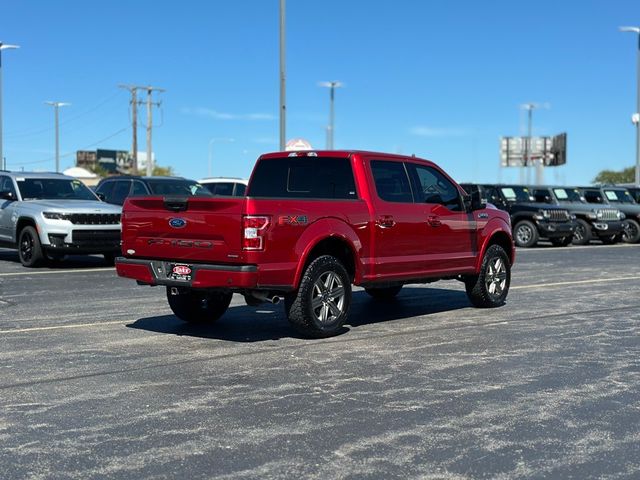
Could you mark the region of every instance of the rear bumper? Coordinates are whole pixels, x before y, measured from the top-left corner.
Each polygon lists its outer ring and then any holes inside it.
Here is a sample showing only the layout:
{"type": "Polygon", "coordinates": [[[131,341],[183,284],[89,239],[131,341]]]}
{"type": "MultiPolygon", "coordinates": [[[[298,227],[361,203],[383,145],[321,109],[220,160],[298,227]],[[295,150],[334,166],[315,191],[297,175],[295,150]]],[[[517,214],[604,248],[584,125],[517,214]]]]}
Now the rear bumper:
{"type": "Polygon", "coordinates": [[[254,265],[226,265],[204,264],[192,264],[192,280],[186,281],[169,279],[167,276],[171,263],[187,263],[185,262],[168,262],[159,260],[129,259],[122,257],[117,257],[115,261],[116,269],[119,276],[134,279],[143,284],[154,285],[179,286],[197,288],[253,289],[258,287],[258,267],[254,265]]]}

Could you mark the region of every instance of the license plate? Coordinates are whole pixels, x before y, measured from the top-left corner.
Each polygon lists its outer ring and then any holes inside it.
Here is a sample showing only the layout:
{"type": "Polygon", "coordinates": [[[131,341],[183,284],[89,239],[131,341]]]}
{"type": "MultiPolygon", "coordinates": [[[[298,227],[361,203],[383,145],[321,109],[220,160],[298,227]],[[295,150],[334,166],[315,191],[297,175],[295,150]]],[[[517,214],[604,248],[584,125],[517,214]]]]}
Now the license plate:
{"type": "Polygon", "coordinates": [[[170,264],[168,271],[168,278],[172,280],[181,281],[192,281],[192,276],[193,271],[191,265],[183,264],[170,264]]]}

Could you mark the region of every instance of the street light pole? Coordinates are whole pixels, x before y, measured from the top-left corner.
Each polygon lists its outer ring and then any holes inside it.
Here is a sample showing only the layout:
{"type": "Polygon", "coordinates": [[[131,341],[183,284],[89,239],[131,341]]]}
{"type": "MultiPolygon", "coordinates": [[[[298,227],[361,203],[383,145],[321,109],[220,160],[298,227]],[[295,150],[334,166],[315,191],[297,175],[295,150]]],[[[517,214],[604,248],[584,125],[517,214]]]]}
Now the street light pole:
{"type": "Polygon", "coordinates": [[[3,148],[2,109],[2,51],[8,49],[16,49],[20,47],[16,45],[4,44],[0,41],[0,170],[6,169],[5,158],[4,159],[3,148]]]}
{"type": "Polygon", "coordinates": [[[212,175],[212,147],[213,143],[221,141],[233,142],[236,140],[232,138],[212,138],[209,140],[208,159],[208,176],[211,177],[212,175]]]}
{"type": "Polygon", "coordinates": [[[640,188],[640,27],[620,27],[619,30],[623,32],[631,32],[637,34],[638,38],[637,67],[637,100],[636,111],[632,118],[632,120],[636,127],[636,156],[635,179],[635,186],[640,188]]]}
{"type": "Polygon", "coordinates": [[[45,103],[54,107],[55,129],[55,170],[58,174],[60,170],[59,167],[59,107],[72,105],[70,103],[46,101],[45,103]]]}
{"type": "Polygon", "coordinates": [[[327,128],[327,150],[334,150],[334,133],[335,123],[334,125],[335,118],[334,105],[335,93],[335,89],[344,85],[338,81],[331,81],[329,82],[320,82],[320,86],[330,88],[330,107],[329,124],[327,128]]]}
{"type": "Polygon", "coordinates": [[[280,105],[279,109],[280,119],[280,124],[279,141],[280,151],[284,151],[286,144],[286,76],[285,55],[286,51],[285,44],[285,20],[286,0],[280,0],[280,34],[279,38],[280,50],[280,105]]]}

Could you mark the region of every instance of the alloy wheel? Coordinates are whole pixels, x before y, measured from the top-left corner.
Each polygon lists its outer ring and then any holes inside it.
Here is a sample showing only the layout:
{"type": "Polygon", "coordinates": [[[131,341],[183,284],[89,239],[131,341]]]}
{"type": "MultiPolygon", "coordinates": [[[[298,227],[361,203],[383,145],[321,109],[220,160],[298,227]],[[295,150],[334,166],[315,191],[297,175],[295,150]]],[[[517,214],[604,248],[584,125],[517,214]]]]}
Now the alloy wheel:
{"type": "Polygon", "coordinates": [[[507,268],[502,258],[494,258],[489,263],[485,276],[485,284],[488,294],[495,298],[500,297],[506,288],[507,276],[507,268]]]}
{"type": "Polygon", "coordinates": [[[312,309],[315,319],[321,324],[330,324],[337,320],[344,311],[345,305],[345,288],[340,278],[335,272],[329,271],[320,276],[314,284],[312,291],[312,309]]]}

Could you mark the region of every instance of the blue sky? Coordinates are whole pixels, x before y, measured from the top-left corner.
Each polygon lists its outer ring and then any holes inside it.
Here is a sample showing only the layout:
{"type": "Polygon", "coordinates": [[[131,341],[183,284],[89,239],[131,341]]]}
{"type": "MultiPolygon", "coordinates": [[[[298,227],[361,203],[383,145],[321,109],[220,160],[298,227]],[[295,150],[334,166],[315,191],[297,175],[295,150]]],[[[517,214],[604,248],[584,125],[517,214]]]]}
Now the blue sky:
{"type": "MultiPolygon", "coordinates": [[[[617,32],[620,25],[640,25],[640,4],[631,0],[515,2],[511,1],[359,0],[287,0],[287,138],[304,137],[317,149],[325,147],[329,103],[327,89],[318,86],[319,81],[340,80],[346,85],[336,92],[335,148],[374,150],[417,155],[437,162],[459,181],[519,181],[519,169],[499,169],[499,136],[522,134],[524,115],[518,106],[526,102],[548,102],[551,108],[534,111],[534,135],[568,134],[568,165],[546,171],[547,183],[588,184],[601,169],[622,169],[635,163],[635,131],[629,119],[636,105],[636,39],[633,34],[617,32]]],[[[0,41],[21,45],[20,50],[2,52],[4,151],[9,169],[54,170],[53,111],[43,102],[49,100],[73,103],[60,110],[62,167],[72,166],[77,149],[111,148],[128,150],[131,146],[129,93],[116,87],[123,83],[162,86],[162,108],[154,110],[153,148],[158,163],[192,179],[208,175],[208,150],[212,138],[213,175],[248,177],[258,154],[278,149],[279,128],[278,115],[279,93],[278,0],[190,1],[7,1],[0,15],[0,41]]],[[[145,150],[145,111],[140,109],[139,150],[145,150]]]]}

